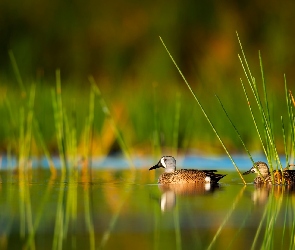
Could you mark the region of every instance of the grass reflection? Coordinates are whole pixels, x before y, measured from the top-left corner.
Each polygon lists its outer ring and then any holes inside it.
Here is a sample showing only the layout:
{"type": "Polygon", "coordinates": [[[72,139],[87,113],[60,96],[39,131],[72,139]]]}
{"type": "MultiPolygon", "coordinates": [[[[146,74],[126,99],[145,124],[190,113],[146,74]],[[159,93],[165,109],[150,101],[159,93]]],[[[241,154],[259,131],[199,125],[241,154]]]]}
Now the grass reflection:
{"type": "MultiPolygon", "coordinates": [[[[106,230],[104,232],[102,236],[102,238],[99,245],[99,249],[103,249],[106,245],[116,224],[121,212],[123,206],[130,196],[133,189],[132,185],[129,183],[133,183],[135,178],[135,172],[133,171],[129,171],[131,172],[127,172],[127,178],[125,179],[128,184],[126,186],[123,191],[122,197],[117,201],[117,204],[114,211],[112,215],[109,223],[106,230]]],[[[113,198],[112,196],[111,199],[113,198]]]]}
{"type": "Polygon", "coordinates": [[[216,240],[219,236],[225,225],[228,221],[230,217],[235,210],[236,207],[238,203],[242,197],[246,187],[244,186],[243,186],[232,203],[232,205],[228,212],[223,221],[216,232],[216,233],[213,238],[210,244],[207,249],[211,249],[214,244],[215,244],[216,240]]]}
{"type": "MultiPolygon", "coordinates": [[[[1,235],[0,239],[1,249],[10,249],[14,247],[25,249],[71,249],[75,248],[100,249],[112,249],[120,247],[124,249],[131,245],[135,247],[144,246],[149,249],[161,249],[166,246],[175,249],[184,249],[188,247],[195,247],[212,249],[219,248],[235,249],[242,245],[249,249],[281,247],[285,249],[292,248],[294,241],[293,237],[294,199],[295,195],[294,188],[279,186],[259,186],[249,185],[245,186],[237,182],[229,184],[221,183],[220,187],[210,191],[203,190],[197,191],[178,189],[167,190],[158,185],[149,185],[149,172],[145,171],[115,170],[92,170],[91,179],[89,174],[85,175],[79,170],[64,180],[60,171],[54,178],[49,171],[32,169],[24,175],[1,172],[2,186],[0,200],[1,213],[0,218],[1,235]],[[171,209],[161,211],[161,198],[167,191],[172,192],[175,197],[175,202],[171,209]]],[[[239,177],[234,171],[231,175],[239,177]]]]}

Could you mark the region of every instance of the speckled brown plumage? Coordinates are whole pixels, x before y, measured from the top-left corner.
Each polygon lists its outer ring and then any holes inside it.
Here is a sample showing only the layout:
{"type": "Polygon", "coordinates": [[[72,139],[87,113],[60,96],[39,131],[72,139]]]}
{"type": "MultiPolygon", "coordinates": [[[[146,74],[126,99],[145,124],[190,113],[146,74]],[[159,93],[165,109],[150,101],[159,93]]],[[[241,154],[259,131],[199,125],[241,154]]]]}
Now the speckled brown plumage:
{"type": "Polygon", "coordinates": [[[180,170],[175,170],[174,172],[170,173],[163,173],[159,178],[158,183],[161,184],[177,184],[198,183],[207,183],[205,182],[217,183],[220,179],[224,177],[226,175],[219,174],[215,174],[216,170],[206,170],[186,169],[182,169],[180,170]],[[206,177],[211,177],[210,181],[206,181],[206,177]]]}

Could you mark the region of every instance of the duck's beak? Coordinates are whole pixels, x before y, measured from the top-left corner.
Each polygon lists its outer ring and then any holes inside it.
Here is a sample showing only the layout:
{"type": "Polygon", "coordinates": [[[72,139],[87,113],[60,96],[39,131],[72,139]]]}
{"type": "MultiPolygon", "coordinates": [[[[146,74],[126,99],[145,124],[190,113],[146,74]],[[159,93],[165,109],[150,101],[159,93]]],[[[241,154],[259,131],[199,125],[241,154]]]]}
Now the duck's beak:
{"type": "Polygon", "coordinates": [[[251,169],[243,173],[243,175],[245,175],[255,172],[255,169],[254,171],[253,166],[251,169]]]}
{"type": "Polygon", "coordinates": [[[162,167],[163,168],[165,167],[161,164],[160,160],[158,163],[149,169],[150,170],[156,169],[162,167]]]}
{"type": "Polygon", "coordinates": [[[241,175],[246,175],[251,173],[251,170],[249,170],[245,172],[241,175]]]}

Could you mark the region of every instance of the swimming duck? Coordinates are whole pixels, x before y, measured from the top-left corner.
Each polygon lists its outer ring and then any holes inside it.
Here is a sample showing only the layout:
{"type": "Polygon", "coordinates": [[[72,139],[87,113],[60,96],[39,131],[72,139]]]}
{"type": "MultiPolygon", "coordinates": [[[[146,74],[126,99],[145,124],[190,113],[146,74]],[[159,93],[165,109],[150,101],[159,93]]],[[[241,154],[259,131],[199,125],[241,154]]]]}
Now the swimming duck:
{"type": "Polygon", "coordinates": [[[242,175],[246,175],[250,173],[257,173],[258,175],[254,180],[254,184],[266,184],[264,183],[271,184],[283,184],[290,185],[295,184],[295,170],[291,170],[285,169],[283,171],[279,170],[274,170],[273,173],[273,177],[271,173],[270,173],[268,165],[264,162],[261,161],[255,162],[252,168],[244,173],[242,175]]]}
{"type": "Polygon", "coordinates": [[[158,182],[160,184],[179,184],[196,183],[194,184],[201,183],[217,183],[220,179],[224,177],[226,175],[220,174],[216,174],[217,170],[206,170],[188,169],[184,169],[176,170],[176,161],[174,157],[170,156],[163,156],[156,165],[155,165],[148,170],[152,170],[158,168],[165,168],[165,172],[159,177],[158,182]]]}

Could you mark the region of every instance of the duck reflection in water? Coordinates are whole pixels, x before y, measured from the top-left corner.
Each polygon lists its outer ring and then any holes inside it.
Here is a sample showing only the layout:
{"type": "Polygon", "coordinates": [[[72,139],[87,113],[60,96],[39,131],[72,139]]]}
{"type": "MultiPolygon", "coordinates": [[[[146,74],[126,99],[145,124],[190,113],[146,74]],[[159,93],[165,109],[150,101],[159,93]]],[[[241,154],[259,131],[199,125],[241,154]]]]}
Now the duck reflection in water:
{"type": "Polygon", "coordinates": [[[220,188],[219,184],[212,184],[208,183],[204,184],[205,183],[201,183],[197,184],[163,184],[158,186],[162,194],[161,197],[161,203],[160,201],[161,209],[164,213],[165,212],[173,210],[176,204],[176,198],[180,196],[199,196],[211,194],[220,188]]]}
{"type": "Polygon", "coordinates": [[[274,198],[279,198],[284,195],[284,196],[289,195],[291,196],[295,194],[295,186],[293,185],[265,185],[253,184],[255,185],[255,189],[252,193],[251,196],[252,202],[253,200],[254,205],[260,206],[261,205],[266,204],[270,195],[276,197],[274,198]]]}

